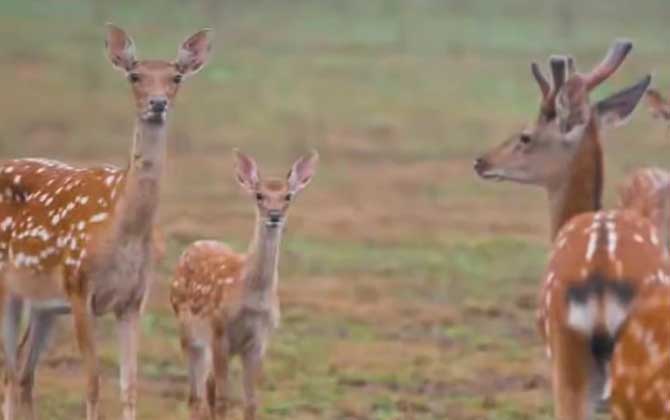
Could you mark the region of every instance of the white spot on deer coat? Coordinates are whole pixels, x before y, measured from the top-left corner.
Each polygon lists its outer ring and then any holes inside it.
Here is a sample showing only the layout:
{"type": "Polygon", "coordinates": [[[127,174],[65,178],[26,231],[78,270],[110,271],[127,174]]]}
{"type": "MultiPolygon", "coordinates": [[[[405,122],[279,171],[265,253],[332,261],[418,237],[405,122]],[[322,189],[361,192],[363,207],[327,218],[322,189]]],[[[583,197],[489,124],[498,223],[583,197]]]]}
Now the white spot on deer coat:
{"type": "Polygon", "coordinates": [[[2,231],[7,231],[11,226],[12,228],[14,224],[13,219],[12,217],[8,216],[1,222],[0,223],[0,229],[4,230],[2,231]]]}
{"type": "Polygon", "coordinates": [[[103,221],[107,219],[108,217],[108,213],[104,212],[100,213],[98,213],[92,216],[89,220],[92,223],[98,223],[103,221]]]}
{"type": "Polygon", "coordinates": [[[650,239],[652,243],[654,246],[658,246],[659,245],[659,241],[658,236],[654,227],[652,227],[650,231],[650,239]]]}

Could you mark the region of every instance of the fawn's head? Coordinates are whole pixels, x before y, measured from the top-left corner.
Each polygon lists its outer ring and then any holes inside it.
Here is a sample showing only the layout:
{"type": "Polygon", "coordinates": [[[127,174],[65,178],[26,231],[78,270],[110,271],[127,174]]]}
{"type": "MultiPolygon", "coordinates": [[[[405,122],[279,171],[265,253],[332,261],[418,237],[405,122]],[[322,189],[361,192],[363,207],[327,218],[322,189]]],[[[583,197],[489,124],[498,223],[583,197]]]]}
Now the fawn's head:
{"type": "Polygon", "coordinates": [[[208,37],[210,30],[206,29],[199,31],[185,40],[179,48],[177,57],[174,61],[160,60],[138,60],[135,55],[135,45],[132,39],[120,28],[111,24],[107,24],[106,48],[108,57],[114,67],[123,72],[129,80],[135,100],[139,118],[144,121],[155,123],[164,123],[168,110],[178,92],[179,86],[183,79],[194,74],[202,68],[207,60],[211,47],[208,37]]]}
{"type": "Polygon", "coordinates": [[[651,76],[647,76],[639,82],[592,105],[589,100],[590,92],[614,73],[622,63],[632,48],[632,42],[619,40],[611,48],[603,61],[588,73],[580,73],[576,71],[574,58],[567,56],[551,56],[550,63],[553,82],[551,86],[536,63],[532,63],[531,70],[542,94],[538,118],[525,128],[477,159],[474,168],[481,177],[488,179],[503,180],[547,186],[564,179],[572,161],[586,138],[593,136],[598,137],[598,129],[624,125],[642,97],[651,80],[651,76]]]}
{"type": "Polygon", "coordinates": [[[275,178],[263,179],[260,175],[257,165],[254,159],[235,149],[235,167],[236,179],[240,184],[250,195],[255,202],[258,214],[264,226],[270,229],[282,228],[289,207],[298,192],[305,188],[315,173],[319,155],[314,151],[296,160],[285,179],[275,178]]]}

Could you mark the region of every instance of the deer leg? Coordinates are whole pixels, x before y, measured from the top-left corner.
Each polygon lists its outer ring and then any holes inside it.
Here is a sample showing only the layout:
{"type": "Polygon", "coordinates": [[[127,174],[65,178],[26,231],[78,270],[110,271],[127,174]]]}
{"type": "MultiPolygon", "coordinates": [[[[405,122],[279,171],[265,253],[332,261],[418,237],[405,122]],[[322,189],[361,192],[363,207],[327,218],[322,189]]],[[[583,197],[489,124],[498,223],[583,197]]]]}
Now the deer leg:
{"type": "Polygon", "coordinates": [[[93,316],[87,308],[85,297],[79,296],[72,296],[71,304],[74,323],[75,332],[80,351],[82,355],[87,377],[86,410],[86,416],[87,420],[99,420],[98,408],[100,379],[96,345],[94,338],[94,321],[93,316]]]}
{"type": "Polygon", "coordinates": [[[138,356],[139,332],[139,319],[140,315],[138,311],[131,311],[117,316],[117,324],[119,337],[120,353],[120,387],[122,408],[123,412],[122,417],[123,420],[135,420],[136,416],[137,386],[137,380],[138,366],[137,362],[138,356]]]}
{"type": "Polygon", "coordinates": [[[593,356],[586,339],[569,330],[564,330],[559,333],[555,333],[552,348],[552,376],[555,411],[555,419],[560,420],[587,420],[592,417],[596,401],[592,401],[598,394],[594,391],[593,376],[593,356]]]}
{"type": "Polygon", "coordinates": [[[212,413],[212,418],[216,418],[216,415],[220,413],[225,420],[228,404],[228,393],[229,361],[230,357],[229,344],[222,332],[216,334],[213,338],[212,350],[213,366],[213,375],[211,378],[211,387],[212,387],[210,399],[210,410],[212,413]],[[216,405],[218,399],[220,406],[218,412],[216,405]]]}
{"type": "Polygon", "coordinates": [[[244,420],[255,420],[258,404],[257,395],[255,389],[261,378],[262,372],[262,364],[263,352],[259,345],[242,354],[244,392],[245,396],[244,420]]]}
{"type": "Polygon", "coordinates": [[[5,398],[3,410],[5,420],[14,420],[17,416],[18,386],[18,362],[17,357],[18,337],[23,309],[23,300],[19,297],[7,293],[4,297],[3,308],[4,312],[3,317],[3,344],[5,356],[5,398]]]}
{"type": "Polygon", "coordinates": [[[206,392],[208,372],[209,368],[208,364],[208,350],[205,346],[201,346],[191,340],[186,334],[182,332],[182,339],[181,337],[182,348],[188,360],[189,394],[189,408],[191,420],[199,420],[204,417],[203,412],[203,404],[206,392]]]}
{"type": "Polygon", "coordinates": [[[211,420],[216,420],[217,416],[216,405],[216,385],[214,375],[211,371],[207,378],[206,386],[206,390],[207,402],[209,410],[209,415],[211,420]]]}
{"type": "Polygon", "coordinates": [[[19,378],[21,405],[26,417],[30,419],[35,418],[32,392],[33,390],[35,370],[41,355],[46,348],[50,339],[56,319],[57,313],[52,311],[36,310],[32,309],[30,315],[30,321],[19,351],[20,366],[19,373],[19,378]]]}

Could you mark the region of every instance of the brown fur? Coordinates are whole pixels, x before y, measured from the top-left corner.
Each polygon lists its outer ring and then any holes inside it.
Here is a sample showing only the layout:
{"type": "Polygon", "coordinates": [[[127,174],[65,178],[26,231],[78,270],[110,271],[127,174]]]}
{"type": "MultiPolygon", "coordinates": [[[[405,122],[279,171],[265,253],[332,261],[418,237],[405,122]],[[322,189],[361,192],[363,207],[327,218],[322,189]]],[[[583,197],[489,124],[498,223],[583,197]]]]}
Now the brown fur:
{"type": "MultiPolygon", "coordinates": [[[[558,419],[588,419],[589,405],[595,402],[587,398],[596,367],[589,362],[593,359],[589,345],[590,335],[604,330],[606,323],[605,303],[601,303],[593,319],[594,327],[589,333],[574,330],[569,324],[567,291],[576,286],[583,285],[595,274],[615,282],[625,282],[637,294],[647,287],[657,285],[669,272],[653,225],[635,213],[622,211],[612,211],[583,214],[574,218],[559,233],[549,262],[541,295],[541,302],[538,323],[552,361],[558,419]]],[[[607,331],[613,338],[618,331],[607,331]]]]}
{"type": "Polygon", "coordinates": [[[660,168],[643,168],[636,171],[629,175],[625,181],[620,185],[619,192],[619,207],[635,211],[644,217],[649,219],[656,227],[659,233],[660,239],[667,253],[669,249],[668,238],[670,238],[670,173],[660,168]]]}
{"type": "Polygon", "coordinates": [[[667,420],[670,416],[670,324],[667,317],[670,312],[670,285],[667,281],[648,290],[639,299],[637,307],[631,314],[619,337],[612,361],[612,380],[611,411],[613,420],[667,420]]]}

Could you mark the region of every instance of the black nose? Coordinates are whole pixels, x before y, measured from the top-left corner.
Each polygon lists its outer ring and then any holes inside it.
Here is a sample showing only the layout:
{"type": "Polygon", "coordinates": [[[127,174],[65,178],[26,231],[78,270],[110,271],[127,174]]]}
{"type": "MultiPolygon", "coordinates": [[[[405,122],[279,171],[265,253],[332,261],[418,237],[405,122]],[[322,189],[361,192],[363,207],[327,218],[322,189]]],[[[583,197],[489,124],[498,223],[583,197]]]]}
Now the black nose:
{"type": "Polygon", "coordinates": [[[152,111],[156,113],[161,113],[165,111],[167,107],[167,99],[162,97],[154,97],[156,98],[152,98],[148,101],[152,111]]]}
{"type": "Polygon", "coordinates": [[[475,159],[473,167],[476,172],[481,174],[483,172],[487,170],[489,166],[488,162],[484,159],[480,157],[480,158],[475,159]]]}
{"type": "Polygon", "coordinates": [[[273,223],[277,223],[281,221],[281,219],[282,215],[280,211],[272,210],[268,212],[269,220],[273,223]]]}

